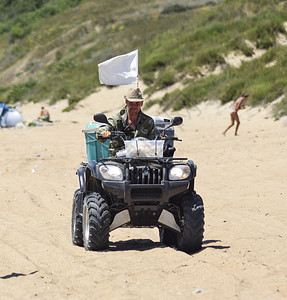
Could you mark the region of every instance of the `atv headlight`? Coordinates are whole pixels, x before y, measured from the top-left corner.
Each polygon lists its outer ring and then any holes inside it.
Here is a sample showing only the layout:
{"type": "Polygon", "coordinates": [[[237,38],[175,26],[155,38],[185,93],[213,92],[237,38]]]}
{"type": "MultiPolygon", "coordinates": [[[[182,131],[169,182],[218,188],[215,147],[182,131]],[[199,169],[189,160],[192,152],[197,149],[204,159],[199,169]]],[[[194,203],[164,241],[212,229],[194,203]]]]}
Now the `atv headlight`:
{"type": "Polygon", "coordinates": [[[187,165],[174,165],[169,171],[169,180],[181,180],[185,179],[190,175],[191,171],[189,166],[187,165]]]}
{"type": "Polygon", "coordinates": [[[120,167],[113,165],[101,165],[99,168],[99,170],[101,174],[104,179],[113,180],[123,180],[123,173],[120,167]]]}

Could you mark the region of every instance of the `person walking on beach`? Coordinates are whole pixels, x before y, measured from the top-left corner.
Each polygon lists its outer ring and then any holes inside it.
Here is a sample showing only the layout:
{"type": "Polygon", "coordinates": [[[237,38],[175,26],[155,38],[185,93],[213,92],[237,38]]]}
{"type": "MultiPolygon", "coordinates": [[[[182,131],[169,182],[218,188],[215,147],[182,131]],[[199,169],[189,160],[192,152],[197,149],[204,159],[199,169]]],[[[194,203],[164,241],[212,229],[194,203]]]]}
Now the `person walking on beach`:
{"type": "Polygon", "coordinates": [[[237,134],[240,123],[239,117],[237,112],[238,112],[239,109],[244,109],[245,107],[245,103],[248,99],[249,94],[243,93],[241,97],[238,98],[232,107],[231,111],[230,112],[231,120],[231,124],[227,127],[223,133],[224,136],[228,130],[234,125],[234,124],[236,120],[235,136],[237,136],[237,134]]]}

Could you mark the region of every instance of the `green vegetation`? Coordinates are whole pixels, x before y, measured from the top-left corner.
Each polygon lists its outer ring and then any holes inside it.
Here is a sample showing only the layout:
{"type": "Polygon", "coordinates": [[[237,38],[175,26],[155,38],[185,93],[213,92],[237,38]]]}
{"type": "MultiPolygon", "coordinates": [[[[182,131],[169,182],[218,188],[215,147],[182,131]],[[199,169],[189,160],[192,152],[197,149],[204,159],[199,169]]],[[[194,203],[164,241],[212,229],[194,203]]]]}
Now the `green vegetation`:
{"type": "MultiPolygon", "coordinates": [[[[287,81],[286,64],[286,46],[282,46],[277,42],[278,34],[286,35],[284,24],[287,20],[287,2],[278,0],[216,0],[212,1],[182,0],[175,5],[171,1],[153,0],[94,1],[88,0],[13,0],[0,0],[0,98],[10,103],[21,101],[32,101],[36,102],[48,99],[53,103],[62,98],[69,98],[69,105],[65,111],[72,109],[82,98],[95,91],[100,85],[98,79],[98,63],[117,55],[139,48],[139,64],[140,78],[148,86],[145,93],[150,95],[180,81],[184,85],[184,89],[174,91],[155,101],[165,108],[181,109],[209,99],[219,99],[225,103],[237,97],[244,91],[248,91],[251,105],[260,105],[274,100],[284,94],[287,81]],[[226,63],[226,57],[233,52],[242,54],[252,59],[236,68],[226,63]],[[222,72],[216,75],[206,75],[203,70],[211,72],[220,67],[222,72]],[[254,59],[256,49],[266,50],[262,56],[254,59]]],[[[286,97],[282,99],[274,113],[277,118],[287,113],[286,97]]]]}
{"type": "Polygon", "coordinates": [[[263,55],[259,58],[243,64],[238,68],[227,67],[224,72],[218,75],[213,75],[196,80],[181,91],[176,91],[166,95],[160,102],[164,108],[168,108],[172,107],[176,110],[187,106],[191,106],[203,101],[210,99],[220,99],[224,103],[236,98],[244,91],[248,91],[251,96],[248,104],[255,105],[267,103],[272,101],[284,94],[287,84],[287,66],[286,49],[282,46],[277,46],[270,49],[263,55]],[[277,62],[273,66],[267,67],[268,63],[275,61],[277,62]]]}
{"type": "Polygon", "coordinates": [[[7,97],[7,102],[10,103],[14,103],[23,100],[23,96],[28,94],[36,85],[37,83],[35,80],[31,79],[30,80],[24,83],[16,84],[18,85],[13,85],[12,89],[10,89],[8,94],[7,97]]]}
{"type": "Polygon", "coordinates": [[[285,96],[281,102],[274,105],[274,114],[275,120],[277,120],[281,118],[282,116],[286,116],[287,114],[287,100],[285,96]]]}

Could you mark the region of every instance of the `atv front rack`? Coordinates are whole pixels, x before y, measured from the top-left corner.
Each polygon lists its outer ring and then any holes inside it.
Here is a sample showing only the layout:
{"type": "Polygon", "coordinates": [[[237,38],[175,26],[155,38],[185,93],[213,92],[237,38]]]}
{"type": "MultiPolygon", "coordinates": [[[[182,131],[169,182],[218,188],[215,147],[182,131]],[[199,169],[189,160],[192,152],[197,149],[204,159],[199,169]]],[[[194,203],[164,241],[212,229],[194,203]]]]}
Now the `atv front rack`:
{"type": "Polygon", "coordinates": [[[172,161],[181,161],[188,160],[188,158],[183,158],[165,157],[160,158],[152,157],[138,157],[134,158],[118,157],[109,157],[107,158],[102,158],[101,161],[109,161],[124,162],[129,163],[133,161],[147,161],[154,162],[154,161],[162,163],[168,163],[172,161]]]}

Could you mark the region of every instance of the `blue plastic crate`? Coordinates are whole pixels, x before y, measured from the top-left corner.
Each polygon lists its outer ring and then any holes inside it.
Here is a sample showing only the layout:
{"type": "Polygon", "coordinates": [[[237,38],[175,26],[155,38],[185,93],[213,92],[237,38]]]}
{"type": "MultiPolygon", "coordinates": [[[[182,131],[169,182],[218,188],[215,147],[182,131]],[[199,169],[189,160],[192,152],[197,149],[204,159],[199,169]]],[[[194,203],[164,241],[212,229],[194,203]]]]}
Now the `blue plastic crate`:
{"type": "Polygon", "coordinates": [[[103,158],[106,158],[110,156],[109,149],[109,145],[110,141],[109,139],[102,143],[96,140],[96,133],[98,129],[102,126],[106,126],[103,124],[96,122],[93,121],[88,123],[86,129],[82,130],[85,135],[87,153],[88,161],[94,160],[98,162],[103,158]]]}

